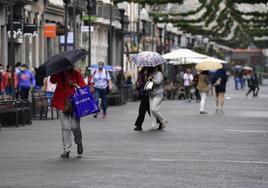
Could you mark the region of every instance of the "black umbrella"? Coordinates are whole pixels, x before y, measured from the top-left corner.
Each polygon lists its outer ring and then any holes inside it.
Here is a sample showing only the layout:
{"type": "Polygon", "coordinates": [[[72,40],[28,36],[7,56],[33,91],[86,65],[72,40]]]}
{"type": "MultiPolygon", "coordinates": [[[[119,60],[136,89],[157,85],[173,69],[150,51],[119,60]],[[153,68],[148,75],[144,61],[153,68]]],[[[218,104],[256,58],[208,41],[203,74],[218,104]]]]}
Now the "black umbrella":
{"type": "Polygon", "coordinates": [[[39,66],[37,73],[45,77],[47,77],[47,76],[61,72],[72,67],[74,63],[75,63],[79,60],[87,55],[87,54],[86,50],[82,49],[74,49],[76,50],[71,50],[55,55],[51,57],[43,64],[39,66]]]}

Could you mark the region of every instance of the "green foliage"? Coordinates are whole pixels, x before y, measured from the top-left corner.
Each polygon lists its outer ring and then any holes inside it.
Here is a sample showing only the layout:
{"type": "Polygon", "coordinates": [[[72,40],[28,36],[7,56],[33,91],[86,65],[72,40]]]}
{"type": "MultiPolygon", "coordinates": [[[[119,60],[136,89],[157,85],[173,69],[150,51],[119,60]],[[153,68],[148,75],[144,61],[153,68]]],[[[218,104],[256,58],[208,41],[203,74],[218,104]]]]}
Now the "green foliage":
{"type": "Polygon", "coordinates": [[[179,3],[179,4],[183,3],[183,0],[114,0],[115,3],[126,2],[133,2],[141,4],[149,4],[147,5],[160,4],[175,3],[179,3]]]}

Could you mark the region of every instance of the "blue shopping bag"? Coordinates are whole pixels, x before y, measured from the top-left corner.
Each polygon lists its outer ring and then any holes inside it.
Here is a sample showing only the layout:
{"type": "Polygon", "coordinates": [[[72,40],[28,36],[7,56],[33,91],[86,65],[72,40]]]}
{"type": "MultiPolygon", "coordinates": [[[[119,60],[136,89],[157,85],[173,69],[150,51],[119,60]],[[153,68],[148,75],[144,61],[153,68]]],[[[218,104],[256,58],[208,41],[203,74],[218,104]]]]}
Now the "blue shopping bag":
{"type": "Polygon", "coordinates": [[[85,87],[77,88],[74,94],[70,98],[70,100],[73,106],[74,114],[75,117],[78,118],[91,114],[93,114],[100,111],[100,110],[93,97],[92,94],[91,94],[88,86],[85,87]]]}

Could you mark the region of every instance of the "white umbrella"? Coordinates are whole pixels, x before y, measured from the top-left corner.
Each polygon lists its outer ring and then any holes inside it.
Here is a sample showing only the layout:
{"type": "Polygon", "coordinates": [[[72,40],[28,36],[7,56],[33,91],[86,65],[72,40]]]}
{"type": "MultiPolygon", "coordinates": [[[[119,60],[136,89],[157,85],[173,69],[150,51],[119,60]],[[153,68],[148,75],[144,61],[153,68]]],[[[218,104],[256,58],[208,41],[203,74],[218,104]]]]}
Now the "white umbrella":
{"type": "Polygon", "coordinates": [[[207,62],[211,62],[223,64],[226,64],[227,62],[223,60],[216,58],[208,56],[204,57],[206,58],[187,58],[186,60],[186,64],[197,64],[207,62]]]}
{"type": "Polygon", "coordinates": [[[193,51],[185,48],[180,48],[182,49],[178,49],[163,55],[163,58],[170,61],[169,62],[169,63],[177,65],[180,64],[189,64],[189,61],[186,60],[189,58],[199,59],[206,58],[207,56],[193,51]]]}

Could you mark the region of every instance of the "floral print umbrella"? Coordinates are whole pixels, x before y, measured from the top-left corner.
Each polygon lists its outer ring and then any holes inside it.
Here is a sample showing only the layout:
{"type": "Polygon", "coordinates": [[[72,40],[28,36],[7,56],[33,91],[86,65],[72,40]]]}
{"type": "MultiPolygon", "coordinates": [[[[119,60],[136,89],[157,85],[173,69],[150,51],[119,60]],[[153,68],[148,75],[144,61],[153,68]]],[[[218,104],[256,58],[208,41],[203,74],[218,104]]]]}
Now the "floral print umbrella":
{"type": "Polygon", "coordinates": [[[155,52],[148,51],[144,51],[144,52],[139,53],[135,55],[131,58],[131,61],[135,63],[138,67],[156,67],[158,65],[166,63],[166,61],[159,53],[155,52]]]}

